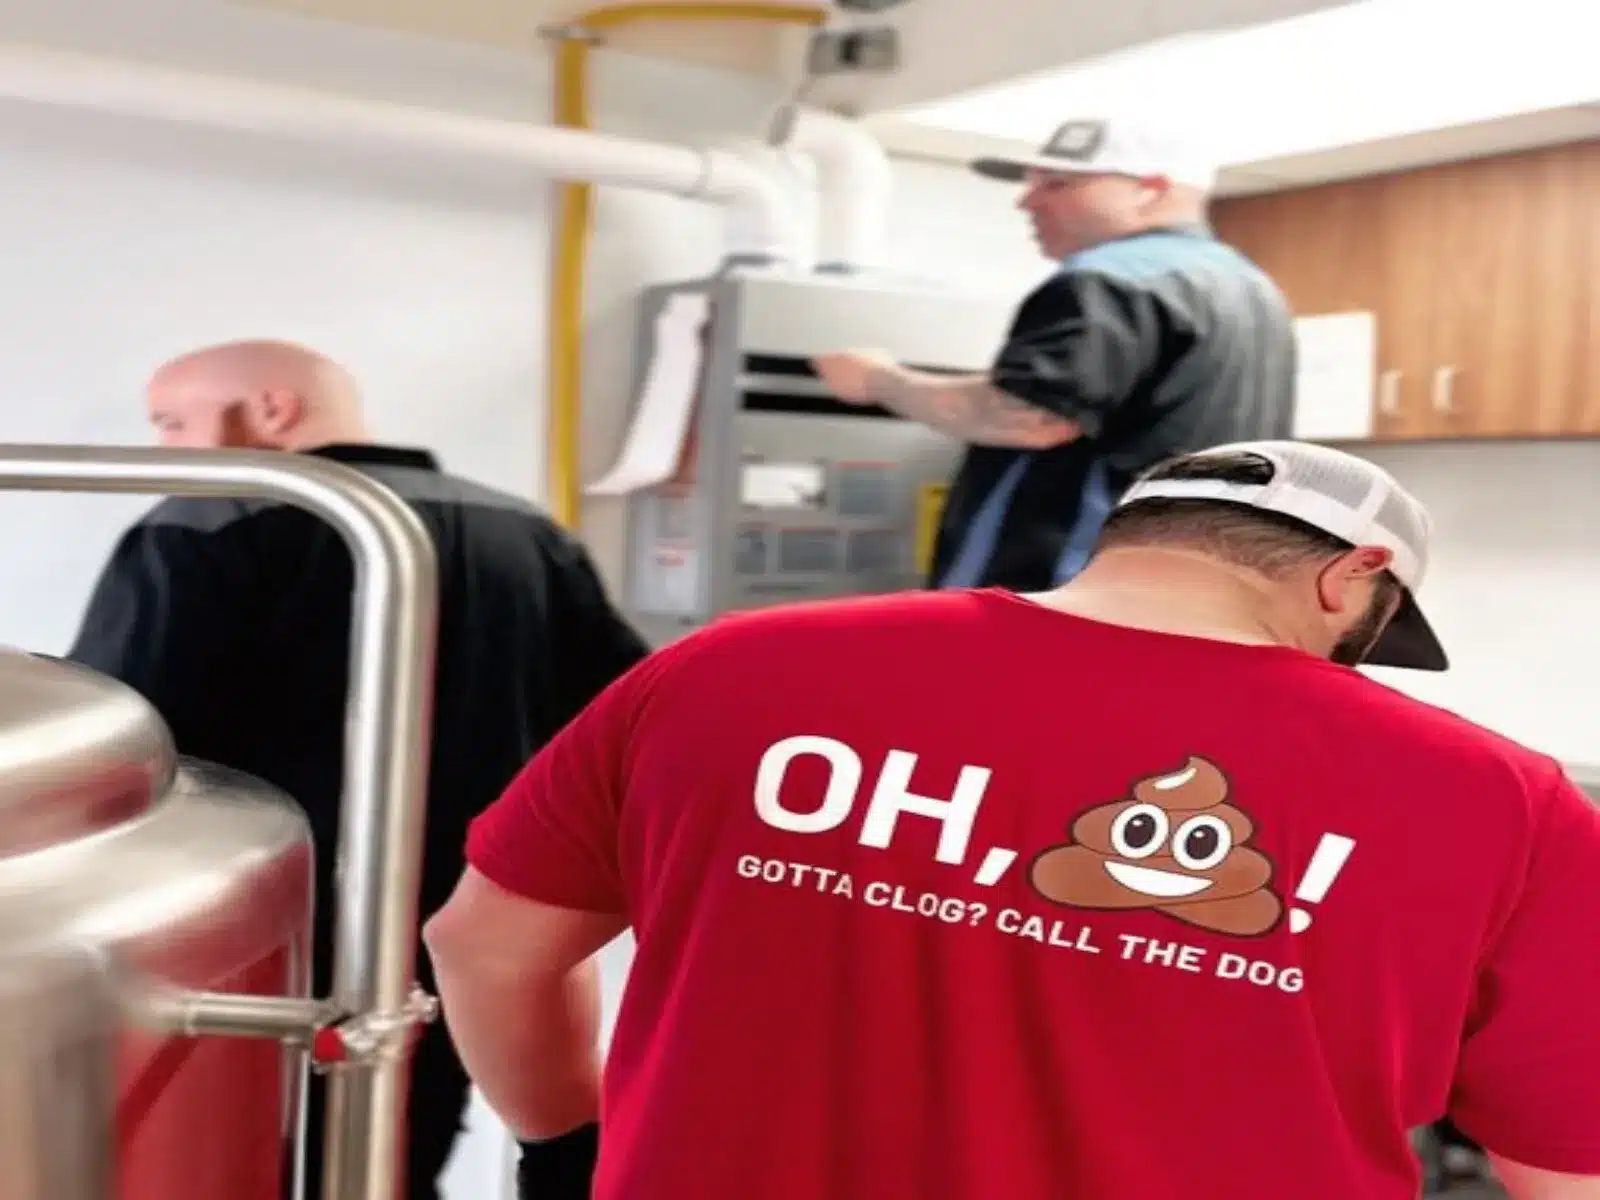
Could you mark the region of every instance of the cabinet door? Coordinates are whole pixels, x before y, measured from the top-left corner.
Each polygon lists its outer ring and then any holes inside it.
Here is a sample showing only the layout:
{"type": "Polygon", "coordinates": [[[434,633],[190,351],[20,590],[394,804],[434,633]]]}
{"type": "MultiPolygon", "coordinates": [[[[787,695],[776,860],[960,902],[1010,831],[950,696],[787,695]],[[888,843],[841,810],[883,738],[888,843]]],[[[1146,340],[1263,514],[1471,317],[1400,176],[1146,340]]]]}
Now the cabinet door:
{"type": "Polygon", "coordinates": [[[1428,248],[1436,263],[1434,354],[1427,381],[1428,419],[1434,436],[1550,436],[1579,431],[1586,385],[1592,278],[1589,256],[1596,197],[1582,185],[1593,147],[1578,145],[1453,164],[1427,172],[1440,242],[1428,248]]]}
{"type": "Polygon", "coordinates": [[[1431,390],[1437,358],[1441,282],[1438,269],[1447,242],[1439,225],[1439,179],[1433,171],[1413,171],[1371,178],[1375,193],[1373,215],[1367,234],[1377,256],[1378,370],[1375,436],[1386,441],[1438,437],[1441,432],[1432,403],[1431,390]]]}
{"type": "Polygon", "coordinates": [[[1576,380],[1577,393],[1570,398],[1564,421],[1564,431],[1576,434],[1600,434],[1600,141],[1589,141],[1567,149],[1573,157],[1572,171],[1575,177],[1574,202],[1582,228],[1577,251],[1572,257],[1584,277],[1584,287],[1578,298],[1581,325],[1580,346],[1581,367],[1576,380]]]}
{"type": "MultiPolygon", "coordinates": [[[[1373,236],[1379,193],[1372,180],[1364,179],[1218,203],[1212,217],[1217,236],[1241,249],[1281,287],[1297,319],[1355,312],[1375,312],[1379,341],[1383,338],[1383,317],[1376,312],[1379,299],[1379,246],[1373,236]]],[[[1296,421],[1311,436],[1364,436],[1380,422],[1376,413],[1366,418],[1350,414],[1341,402],[1334,413],[1306,414],[1307,422],[1296,421]]],[[[1315,395],[1303,392],[1298,399],[1302,405],[1317,405],[1315,395]]]]}
{"type": "Polygon", "coordinates": [[[1377,190],[1372,179],[1363,179],[1294,191],[1222,201],[1215,206],[1212,218],[1218,237],[1242,250],[1282,288],[1296,317],[1373,309],[1376,299],[1377,249],[1370,236],[1377,190]]]}

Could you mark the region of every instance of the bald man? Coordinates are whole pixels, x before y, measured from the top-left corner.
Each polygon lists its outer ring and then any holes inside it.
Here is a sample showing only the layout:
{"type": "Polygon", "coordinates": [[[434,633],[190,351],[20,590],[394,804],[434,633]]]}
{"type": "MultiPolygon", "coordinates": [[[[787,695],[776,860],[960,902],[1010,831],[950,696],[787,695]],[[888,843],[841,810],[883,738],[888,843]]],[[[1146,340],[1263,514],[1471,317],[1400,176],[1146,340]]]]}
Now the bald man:
{"type": "MultiPolygon", "coordinates": [[[[391,488],[417,511],[440,552],[440,631],[422,912],[441,907],[461,869],[466,823],[497,796],[530,756],[611,681],[644,656],[648,648],[614,610],[585,551],[527,503],[443,473],[429,452],[372,442],[357,385],[347,370],[312,350],[284,342],[252,341],[207,347],[161,366],[147,388],[148,415],[163,444],[176,447],[261,449],[317,455],[355,467],[391,488]]],[[[135,687],[161,711],[182,753],[250,773],[283,789],[308,811],[318,855],[315,985],[325,993],[330,975],[333,883],[343,756],[353,569],[348,548],[332,527],[300,509],[274,502],[181,498],[162,501],[121,539],[93,594],[70,658],[135,687]]],[[[419,1045],[411,1092],[409,1197],[430,1200],[460,1126],[468,1082],[442,1026],[434,1025],[419,1045]]],[[[314,1085],[308,1135],[307,1196],[320,1196],[320,1089],[314,1085]]],[[[431,989],[431,973],[424,957],[418,967],[431,989]]]]}
{"type": "Polygon", "coordinates": [[[288,342],[257,339],[204,348],[169,361],[154,373],[147,388],[147,412],[162,444],[170,447],[267,449],[301,451],[342,444],[363,444],[370,440],[357,383],[345,368],[313,350],[288,342]]]}

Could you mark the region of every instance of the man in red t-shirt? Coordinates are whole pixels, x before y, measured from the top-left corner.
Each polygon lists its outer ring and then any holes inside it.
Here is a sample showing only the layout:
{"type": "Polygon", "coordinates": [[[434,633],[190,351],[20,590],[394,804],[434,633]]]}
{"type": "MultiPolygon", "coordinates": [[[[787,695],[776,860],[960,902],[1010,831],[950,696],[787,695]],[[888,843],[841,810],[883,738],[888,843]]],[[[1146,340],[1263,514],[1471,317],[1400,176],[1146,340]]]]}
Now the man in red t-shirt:
{"type": "Polygon", "coordinates": [[[1429,543],[1427,514],[1386,472],[1334,449],[1255,442],[1184,457],[1159,467],[1126,494],[1087,569],[1061,589],[1033,598],[986,590],[901,595],[736,615],[660,651],[610,688],[541,753],[471,831],[467,877],[427,930],[450,1027],[476,1081],[517,1134],[561,1145],[565,1131],[604,1126],[593,1196],[606,1200],[1413,1200],[1419,1179],[1407,1132],[1446,1115],[1493,1154],[1514,1197],[1600,1197],[1600,816],[1551,760],[1363,677],[1355,662],[1442,670],[1446,659],[1415,602],[1429,543]],[[628,927],[638,948],[599,1087],[591,955],[628,927]]]}

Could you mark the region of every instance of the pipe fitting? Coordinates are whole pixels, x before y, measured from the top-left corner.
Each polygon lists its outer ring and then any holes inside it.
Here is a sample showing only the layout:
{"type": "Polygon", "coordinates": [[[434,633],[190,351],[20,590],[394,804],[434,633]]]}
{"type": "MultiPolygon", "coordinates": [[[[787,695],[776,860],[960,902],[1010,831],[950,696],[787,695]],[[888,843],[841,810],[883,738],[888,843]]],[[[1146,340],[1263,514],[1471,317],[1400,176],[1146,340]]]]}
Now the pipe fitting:
{"type": "Polygon", "coordinates": [[[817,171],[817,269],[838,273],[852,273],[881,266],[894,186],[891,162],[878,140],[857,122],[818,109],[800,109],[796,115],[787,149],[811,156],[817,171]]]}
{"type": "Polygon", "coordinates": [[[717,170],[714,152],[710,150],[703,150],[698,153],[698,171],[695,177],[681,190],[676,194],[683,198],[693,200],[713,200],[717,198],[712,192],[712,186],[717,170]]]}
{"type": "Polygon", "coordinates": [[[339,1018],[339,1012],[330,1002],[289,997],[275,997],[150,987],[129,996],[128,1015],[137,1026],[156,1032],[187,1037],[263,1038],[308,1047],[321,1030],[339,1018]]]}
{"type": "Polygon", "coordinates": [[[727,150],[710,149],[703,151],[704,180],[695,198],[725,203],[730,211],[729,255],[734,256],[755,255],[767,261],[792,262],[797,256],[801,238],[800,224],[791,195],[782,182],[766,170],[727,150]]]}
{"type": "Polygon", "coordinates": [[[439,1001],[419,987],[414,987],[405,1004],[396,1010],[362,1013],[318,1029],[310,1041],[312,1069],[321,1073],[352,1067],[369,1066],[379,1062],[396,1063],[404,1061],[424,1027],[437,1018],[439,1001]]]}

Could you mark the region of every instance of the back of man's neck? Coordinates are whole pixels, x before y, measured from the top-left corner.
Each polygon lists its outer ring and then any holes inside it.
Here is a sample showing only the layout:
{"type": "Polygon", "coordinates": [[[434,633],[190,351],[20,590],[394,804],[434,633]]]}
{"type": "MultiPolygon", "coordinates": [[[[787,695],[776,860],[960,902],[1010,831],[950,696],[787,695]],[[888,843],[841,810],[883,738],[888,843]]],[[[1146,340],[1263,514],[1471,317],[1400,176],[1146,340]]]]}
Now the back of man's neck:
{"type": "Polygon", "coordinates": [[[1051,591],[1027,597],[1040,605],[1085,618],[1134,629],[1250,645],[1299,646],[1292,627],[1275,618],[1268,595],[1245,577],[1206,558],[1184,551],[1149,553],[1126,551],[1095,561],[1075,579],[1051,591]]]}
{"type": "Polygon", "coordinates": [[[1141,603],[1136,599],[1124,599],[1102,594],[1087,595],[1070,593],[1065,588],[1050,592],[1030,594],[1024,597],[1040,606],[1101,623],[1148,632],[1200,638],[1244,645],[1285,645],[1265,626],[1236,616],[1193,610],[1177,612],[1170,603],[1141,603]]]}

